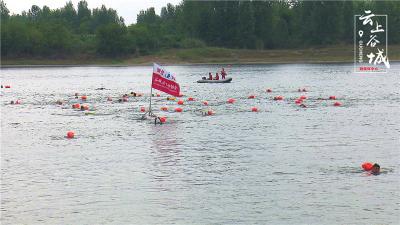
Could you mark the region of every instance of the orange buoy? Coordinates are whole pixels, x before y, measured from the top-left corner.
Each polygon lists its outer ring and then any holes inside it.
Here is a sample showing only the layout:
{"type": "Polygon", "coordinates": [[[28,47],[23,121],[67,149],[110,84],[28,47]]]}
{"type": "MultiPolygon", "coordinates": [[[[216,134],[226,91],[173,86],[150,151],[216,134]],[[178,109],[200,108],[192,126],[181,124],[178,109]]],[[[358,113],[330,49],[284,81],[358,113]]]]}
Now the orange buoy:
{"type": "Polygon", "coordinates": [[[255,99],[255,95],[251,95],[247,97],[249,98],[247,99],[255,99]]]}
{"type": "Polygon", "coordinates": [[[68,131],[67,134],[67,138],[71,139],[74,138],[74,134],[75,135],[73,131],[68,131]]]}
{"type": "Polygon", "coordinates": [[[268,88],[266,91],[266,92],[271,93],[272,91],[272,89],[268,88]]]}
{"type": "Polygon", "coordinates": [[[329,99],[332,100],[336,100],[336,96],[330,96],[329,99]]]}
{"type": "Polygon", "coordinates": [[[141,106],[143,107],[140,107],[140,111],[143,112],[147,111],[146,110],[145,107],[141,106]]]}
{"type": "Polygon", "coordinates": [[[188,100],[189,101],[193,101],[196,100],[192,97],[189,97],[188,100]]]}
{"type": "Polygon", "coordinates": [[[181,99],[176,103],[179,105],[183,105],[184,103],[185,102],[181,99]]]}
{"type": "Polygon", "coordinates": [[[336,106],[340,106],[343,105],[339,102],[336,102],[332,105],[336,106]]]}
{"type": "Polygon", "coordinates": [[[207,101],[203,101],[203,105],[208,106],[208,102],[207,101]]]}
{"type": "Polygon", "coordinates": [[[160,110],[164,111],[168,111],[168,107],[166,106],[164,106],[160,108],[162,109],[160,110]]]}
{"type": "Polygon", "coordinates": [[[159,117],[160,124],[161,123],[165,123],[167,119],[166,117],[159,117]]]}
{"type": "Polygon", "coordinates": [[[85,101],[86,99],[87,101],[87,96],[81,96],[81,99],[85,101]]]}
{"type": "Polygon", "coordinates": [[[236,100],[232,98],[229,98],[227,101],[227,103],[233,104],[236,100]]]}
{"type": "Polygon", "coordinates": [[[74,105],[73,103],[72,108],[77,109],[81,108],[80,107],[80,104],[78,103],[75,104],[74,105]]]}
{"type": "Polygon", "coordinates": [[[258,112],[258,108],[256,107],[252,107],[251,110],[253,112],[258,112]]]}
{"type": "Polygon", "coordinates": [[[372,169],[373,165],[373,164],[369,162],[366,162],[362,164],[361,167],[366,171],[370,171],[372,169]]]}
{"type": "Polygon", "coordinates": [[[182,112],[183,110],[184,109],[177,107],[179,108],[175,108],[175,112],[182,112]]]}
{"type": "Polygon", "coordinates": [[[301,95],[299,99],[303,99],[301,100],[307,99],[307,97],[303,95],[302,96],[301,95]]]}

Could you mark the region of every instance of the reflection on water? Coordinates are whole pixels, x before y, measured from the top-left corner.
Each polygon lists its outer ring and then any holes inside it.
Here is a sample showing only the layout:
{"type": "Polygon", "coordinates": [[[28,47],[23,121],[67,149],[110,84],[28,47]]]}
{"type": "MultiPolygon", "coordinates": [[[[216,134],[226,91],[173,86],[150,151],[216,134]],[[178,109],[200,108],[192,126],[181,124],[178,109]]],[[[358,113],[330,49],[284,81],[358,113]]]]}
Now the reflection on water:
{"type": "Polygon", "coordinates": [[[215,71],[215,66],[172,66],[167,69],[175,71],[186,99],[193,96],[197,101],[184,103],[182,113],[175,113],[176,101],[166,101],[166,94],[153,98],[154,111],[167,117],[167,123],[155,126],[153,121],[141,121],[139,107],[148,105],[151,67],[86,67],[1,69],[2,84],[10,84],[12,88],[1,90],[1,166],[2,174],[1,197],[1,224],[279,224],[366,224],[393,224],[399,221],[400,178],[399,173],[400,95],[399,64],[394,63],[388,74],[353,75],[351,64],[310,65],[233,65],[229,75],[234,78],[231,84],[196,84],[196,80],[210,71],[215,71]],[[367,176],[360,166],[365,161],[379,162],[383,173],[379,176],[367,176]],[[89,97],[85,103],[96,110],[90,112],[71,109],[71,104],[84,102],[74,97],[75,92],[89,97]],[[143,97],[130,97],[127,103],[119,103],[118,98],[132,91],[144,93],[143,97]],[[212,116],[202,116],[202,111],[209,109],[201,103],[207,99],[210,108],[217,113],[212,116]],[[301,95],[307,96],[304,109],[293,103],[301,95]],[[335,95],[343,106],[334,108],[330,95],[335,95]],[[68,140],[64,137],[69,130],[75,131],[76,138],[68,140]],[[284,95],[284,101],[274,101],[273,96],[284,95]],[[19,99],[23,104],[13,105],[8,103],[19,99]],[[226,104],[228,98],[236,99],[235,104],[226,104]],[[161,106],[168,106],[169,112],[160,111],[161,106]],[[297,89],[305,87],[309,91],[299,93],[297,89]],[[251,112],[251,107],[258,107],[259,113],[251,112]],[[56,105],[56,100],[63,100],[66,104],[56,105]],[[255,95],[256,99],[248,99],[248,95],[255,95]],[[272,93],[265,91],[271,87],[272,93]]]}

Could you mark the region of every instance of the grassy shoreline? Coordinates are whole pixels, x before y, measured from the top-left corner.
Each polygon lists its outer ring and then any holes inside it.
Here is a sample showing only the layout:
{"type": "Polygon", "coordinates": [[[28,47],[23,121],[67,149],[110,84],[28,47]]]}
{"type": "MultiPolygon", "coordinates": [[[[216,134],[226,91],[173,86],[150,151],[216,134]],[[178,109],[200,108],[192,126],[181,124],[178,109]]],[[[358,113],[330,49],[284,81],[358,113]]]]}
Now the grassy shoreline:
{"type": "MultiPolygon", "coordinates": [[[[174,49],[162,50],[156,53],[149,55],[136,57],[112,58],[80,57],[82,56],[65,59],[22,58],[1,58],[1,67],[41,66],[124,66],[149,65],[153,62],[157,62],[161,64],[174,65],[214,64],[279,64],[302,63],[352,63],[354,60],[354,47],[351,45],[336,45],[333,46],[317,48],[297,49],[263,50],[230,49],[213,47],[186,49],[174,49]]],[[[400,61],[400,45],[388,46],[389,56],[389,61],[400,61]]]]}

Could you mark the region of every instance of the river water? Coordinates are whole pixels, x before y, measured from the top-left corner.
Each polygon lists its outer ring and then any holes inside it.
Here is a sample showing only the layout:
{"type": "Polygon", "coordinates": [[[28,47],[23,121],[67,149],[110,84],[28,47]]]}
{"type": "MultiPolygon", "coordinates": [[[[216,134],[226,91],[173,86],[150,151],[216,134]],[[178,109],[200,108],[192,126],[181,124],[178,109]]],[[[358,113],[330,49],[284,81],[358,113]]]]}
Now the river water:
{"type": "Polygon", "coordinates": [[[1,68],[2,84],[12,86],[1,91],[1,224],[398,224],[400,217],[400,64],[392,63],[392,67],[387,74],[354,74],[352,64],[235,65],[227,69],[234,81],[229,84],[198,84],[194,82],[209,71],[215,73],[218,67],[212,65],[190,66],[169,66],[165,68],[176,74],[185,100],[182,113],[173,112],[177,101],[166,101],[166,94],[153,98],[153,108],[156,113],[167,117],[167,123],[160,125],[138,119],[143,114],[139,110],[141,106],[148,107],[152,67],[71,67],[1,68]],[[73,97],[75,93],[88,96],[86,104],[96,111],[90,114],[70,108],[72,104],[82,101],[73,97]],[[359,167],[366,161],[379,163],[384,173],[378,176],[370,176],[359,167]],[[132,91],[143,93],[143,97],[130,97],[127,102],[117,102],[119,96],[132,91]],[[308,96],[304,103],[308,108],[301,108],[293,102],[301,95],[308,96]],[[334,94],[343,106],[335,107],[332,100],[323,100],[334,94]],[[215,115],[202,117],[202,112],[209,108],[215,111],[215,115]],[[75,139],[66,139],[66,133],[71,130],[75,132],[75,139]],[[274,101],[272,96],[283,95],[284,101],[274,101]],[[227,98],[236,98],[235,104],[226,104],[227,98]],[[161,105],[169,107],[170,112],[160,112],[161,105]],[[11,106],[10,101],[19,99],[21,104],[11,106]],[[55,103],[58,98],[66,103],[60,106],[55,103]],[[201,105],[203,100],[210,102],[208,107],[201,105]],[[298,88],[306,88],[307,92],[298,93],[298,88]],[[251,112],[251,107],[258,107],[259,112],[251,112]],[[196,101],[188,102],[187,97],[194,97],[196,101]],[[256,99],[247,99],[252,94],[256,95],[256,99]],[[113,102],[107,101],[107,97],[113,97],[113,102]],[[265,92],[270,87],[273,93],[265,92]]]}

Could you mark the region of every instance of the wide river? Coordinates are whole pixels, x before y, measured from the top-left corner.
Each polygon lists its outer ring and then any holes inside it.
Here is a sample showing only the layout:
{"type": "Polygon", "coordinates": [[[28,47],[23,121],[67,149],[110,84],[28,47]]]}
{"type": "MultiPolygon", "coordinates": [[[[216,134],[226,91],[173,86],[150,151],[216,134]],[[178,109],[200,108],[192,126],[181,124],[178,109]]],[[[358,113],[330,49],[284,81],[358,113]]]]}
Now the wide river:
{"type": "Polygon", "coordinates": [[[156,114],[167,116],[167,123],[155,126],[152,120],[140,120],[140,106],[148,107],[152,67],[67,67],[1,68],[1,84],[12,86],[1,90],[1,224],[251,224],[399,224],[400,217],[400,64],[392,63],[392,68],[386,74],[353,74],[353,64],[234,65],[227,69],[234,82],[227,84],[196,84],[197,80],[208,72],[216,72],[217,66],[210,65],[192,66],[167,66],[168,70],[176,74],[185,102],[182,113],[174,112],[178,102],[166,100],[167,95],[159,92],[162,96],[153,98],[153,109],[156,114]],[[383,174],[372,177],[359,166],[364,162],[380,163],[383,174]],[[71,105],[82,101],[74,97],[75,92],[88,97],[86,103],[94,112],[74,110],[71,105]],[[129,97],[128,102],[118,102],[119,97],[132,91],[143,93],[144,97],[129,97]],[[300,107],[293,101],[304,94],[306,108],[300,107]],[[340,108],[333,106],[335,100],[325,100],[333,94],[341,104],[340,108]],[[202,112],[209,108],[215,111],[215,115],[202,117],[202,112]],[[75,131],[75,139],[65,138],[68,131],[75,131]],[[285,98],[281,101],[274,101],[273,97],[279,95],[285,98]],[[236,99],[235,104],[226,104],[228,98],[236,99]],[[167,106],[170,111],[160,111],[161,106],[167,106]],[[64,100],[64,105],[57,105],[56,100],[64,100]],[[252,112],[250,107],[258,107],[259,112],[252,112]],[[208,101],[210,106],[203,106],[202,100],[208,101]],[[306,88],[307,92],[298,92],[298,88],[306,88]],[[196,101],[188,102],[187,97],[193,97],[196,101]],[[248,99],[248,95],[256,95],[255,99],[248,99]],[[9,104],[20,99],[21,104],[9,104]],[[265,91],[271,87],[271,94],[265,91]]]}

